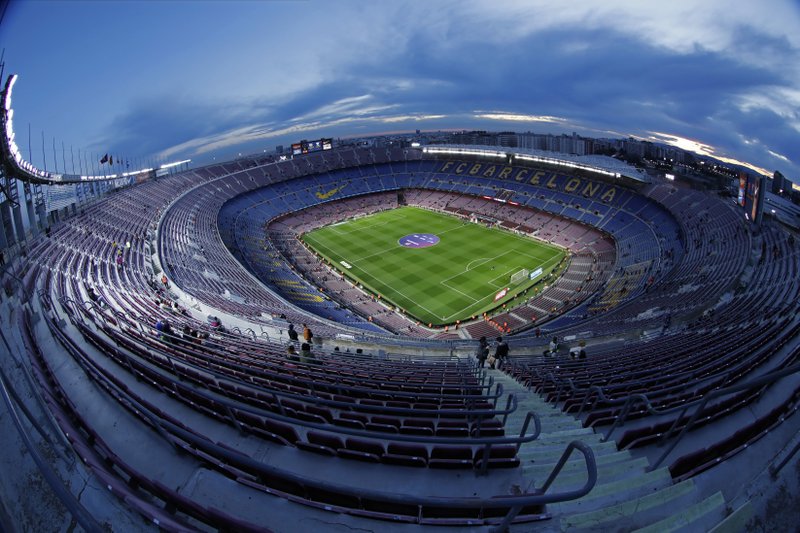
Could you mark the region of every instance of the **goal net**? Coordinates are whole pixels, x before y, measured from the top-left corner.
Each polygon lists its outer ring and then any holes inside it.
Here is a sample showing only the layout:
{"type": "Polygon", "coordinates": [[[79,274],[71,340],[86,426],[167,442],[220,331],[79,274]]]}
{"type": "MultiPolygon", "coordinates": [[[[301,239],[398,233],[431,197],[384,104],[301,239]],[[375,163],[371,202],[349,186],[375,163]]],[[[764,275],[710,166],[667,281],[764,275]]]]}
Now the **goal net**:
{"type": "Polygon", "coordinates": [[[516,284],[521,282],[527,279],[529,275],[530,271],[527,269],[523,269],[513,274],[512,273],[510,280],[511,284],[516,284]]]}

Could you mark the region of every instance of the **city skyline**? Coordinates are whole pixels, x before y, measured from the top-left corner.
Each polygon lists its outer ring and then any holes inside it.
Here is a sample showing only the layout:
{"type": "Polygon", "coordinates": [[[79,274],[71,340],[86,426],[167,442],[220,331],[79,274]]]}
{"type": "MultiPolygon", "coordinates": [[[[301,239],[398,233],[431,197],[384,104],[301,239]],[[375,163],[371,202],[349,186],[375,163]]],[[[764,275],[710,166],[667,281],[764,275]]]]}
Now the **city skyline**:
{"type": "Polygon", "coordinates": [[[795,178],[800,174],[800,70],[800,8],[790,1],[735,7],[719,2],[671,2],[669,6],[646,6],[620,1],[549,6],[543,2],[412,2],[379,4],[351,1],[330,5],[319,2],[40,2],[10,3],[0,28],[0,44],[5,50],[6,72],[21,75],[13,97],[18,143],[28,157],[27,127],[32,125],[32,163],[42,162],[41,131],[48,160],[53,140],[84,152],[148,159],[191,159],[200,164],[320,136],[348,137],[390,131],[473,129],[528,131],[557,134],[574,132],[595,137],[629,136],[666,144],[795,178]]]}

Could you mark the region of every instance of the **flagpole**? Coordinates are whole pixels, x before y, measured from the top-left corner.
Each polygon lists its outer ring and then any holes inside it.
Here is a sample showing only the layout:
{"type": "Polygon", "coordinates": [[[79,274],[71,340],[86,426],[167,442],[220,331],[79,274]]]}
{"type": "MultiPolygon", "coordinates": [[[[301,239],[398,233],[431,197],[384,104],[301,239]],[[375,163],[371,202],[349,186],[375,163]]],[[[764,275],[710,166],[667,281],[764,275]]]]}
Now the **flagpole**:
{"type": "MultiPolygon", "coordinates": [[[[65,153],[64,143],[62,140],[62,158],[63,168],[65,175],[67,172],[66,166],[65,153]]],[[[73,170],[73,175],[74,173],[74,168],[73,170]]]]}
{"type": "Polygon", "coordinates": [[[74,156],[73,147],[71,144],[71,155],[72,169],[72,173],[75,174],[75,170],[74,161],[75,163],[74,156]]]}
{"type": "Polygon", "coordinates": [[[54,168],[56,173],[58,173],[57,159],[57,155],[55,137],[53,137],[53,143],[54,163],[54,168]]]}
{"type": "Polygon", "coordinates": [[[45,142],[45,138],[43,130],[42,131],[42,141],[43,161],[43,168],[45,172],[47,171],[46,162],[45,142]]]}

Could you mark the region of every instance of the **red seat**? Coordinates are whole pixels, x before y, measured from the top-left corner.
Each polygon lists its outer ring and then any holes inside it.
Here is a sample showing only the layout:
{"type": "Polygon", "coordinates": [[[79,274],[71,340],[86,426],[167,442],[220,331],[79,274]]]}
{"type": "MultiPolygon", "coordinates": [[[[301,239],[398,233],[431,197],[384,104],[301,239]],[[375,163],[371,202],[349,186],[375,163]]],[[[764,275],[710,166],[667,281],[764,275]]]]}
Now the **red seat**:
{"type": "Polygon", "coordinates": [[[356,438],[347,438],[345,442],[345,447],[338,450],[339,456],[354,459],[370,462],[380,462],[385,452],[383,445],[377,442],[364,440],[356,438]]]}
{"type": "Polygon", "coordinates": [[[387,452],[382,457],[384,463],[408,466],[416,466],[423,467],[427,465],[429,453],[426,447],[422,445],[403,443],[390,443],[387,448],[387,452]]]}
{"type": "Polygon", "coordinates": [[[436,468],[459,469],[473,467],[473,451],[472,447],[466,446],[454,446],[440,445],[433,448],[428,463],[429,467],[436,468]]]}
{"type": "MultiPolygon", "coordinates": [[[[520,462],[517,456],[517,450],[515,445],[492,445],[489,451],[488,468],[514,468],[519,466],[520,462]]],[[[476,449],[474,458],[476,467],[481,468],[485,451],[485,447],[482,446],[476,449]]]]}
{"type": "Polygon", "coordinates": [[[309,431],[306,436],[306,441],[297,441],[298,448],[325,455],[336,456],[338,449],[344,447],[342,441],[339,437],[325,433],[313,431],[309,431]]]}

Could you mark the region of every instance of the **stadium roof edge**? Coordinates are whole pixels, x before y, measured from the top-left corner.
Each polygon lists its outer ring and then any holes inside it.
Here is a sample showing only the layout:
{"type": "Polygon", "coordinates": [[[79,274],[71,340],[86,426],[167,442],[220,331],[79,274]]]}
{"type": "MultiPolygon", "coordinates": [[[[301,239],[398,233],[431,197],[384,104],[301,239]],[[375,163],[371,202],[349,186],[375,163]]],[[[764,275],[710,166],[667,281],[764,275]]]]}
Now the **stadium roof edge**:
{"type": "Polygon", "coordinates": [[[608,156],[596,155],[577,155],[522,148],[492,147],[483,145],[436,144],[421,147],[422,151],[429,154],[462,155],[501,159],[507,159],[536,162],[555,166],[581,170],[595,173],[614,178],[625,177],[643,183],[649,183],[649,179],[645,173],[626,163],[608,156]]]}
{"type": "Polygon", "coordinates": [[[13,110],[11,106],[11,96],[13,87],[18,78],[18,74],[10,74],[1,94],[0,118],[2,122],[2,141],[0,145],[2,152],[2,164],[9,172],[20,180],[47,185],[59,185],[116,180],[122,178],[129,178],[159,170],[163,170],[190,163],[190,159],[163,164],[155,168],[148,168],[127,172],[96,176],[50,172],[38,168],[24,159],[15,141],[15,134],[13,130],[13,110]]]}

